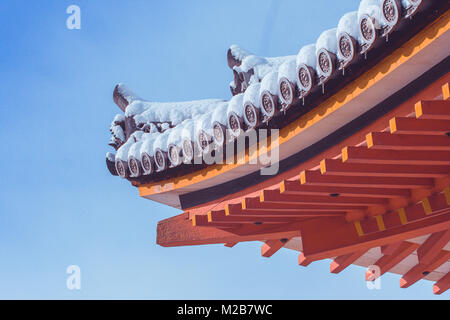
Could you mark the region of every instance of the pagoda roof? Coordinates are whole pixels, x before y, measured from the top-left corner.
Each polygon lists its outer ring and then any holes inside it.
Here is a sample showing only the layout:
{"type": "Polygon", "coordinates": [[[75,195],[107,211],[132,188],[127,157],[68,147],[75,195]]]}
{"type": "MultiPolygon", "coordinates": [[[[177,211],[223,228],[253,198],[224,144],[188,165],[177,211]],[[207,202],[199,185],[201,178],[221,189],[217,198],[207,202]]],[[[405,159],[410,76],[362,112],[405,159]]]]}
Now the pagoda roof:
{"type": "MultiPolygon", "coordinates": [[[[117,85],[113,93],[114,100],[124,113],[115,117],[110,128],[112,134],[110,144],[118,151],[114,154],[108,151],[106,161],[111,173],[129,180],[145,194],[160,192],[162,186],[168,186],[181,180],[192,181],[208,172],[221,171],[213,180],[210,174],[194,187],[182,188],[175,193],[151,199],[177,207],[197,204],[186,199],[186,194],[233,181],[240,177],[251,175],[255,183],[270,177],[258,175],[262,165],[246,166],[208,163],[202,159],[203,154],[211,152],[223,152],[229,145],[233,146],[252,129],[281,129],[281,142],[288,128],[298,131],[298,127],[307,127],[288,145],[280,146],[280,161],[299,162],[297,154],[307,155],[306,149],[336,132],[404,87],[406,82],[416,78],[447,57],[444,39],[438,39],[436,48],[421,53],[424,57],[402,63],[405,53],[394,55],[395,50],[404,47],[408,40],[438,18],[447,7],[437,1],[415,2],[377,1],[361,1],[358,11],[347,13],[340,19],[337,28],[322,32],[316,43],[301,47],[296,56],[269,58],[256,56],[235,45],[231,46],[227,53],[228,66],[233,70],[234,79],[230,87],[232,96],[229,100],[211,99],[182,102],[149,102],[139,97],[123,84],[117,85]],[[376,39],[369,43],[363,33],[365,21],[380,21],[373,25],[376,39]],[[395,5],[392,19],[397,23],[387,24],[389,16],[381,10],[390,4],[395,5]],[[385,77],[385,68],[398,67],[393,76],[385,77]],[[385,62],[377,77],[373,71],[381,62],[385,62]],[[326,75],[322,72],[326,65],[330,65],[334,71],[326,75]],[[363,82],[370,88],[358,96],[363,82]],[[351,59],[345,58],[346,53],[351,53],[351,59]],[[367,13],[375,15],[368,20],[367,13]],[[377,85],[371,85],[373,80],[377,80],[377,85]],[[305,86],[305,81],[310,83],[310,87],[305,86]],[[388,64],[385,57],[392,60],[388,64]]],[[[280,173],[291,166],[283,164],[280,168],[280,173]]]]}

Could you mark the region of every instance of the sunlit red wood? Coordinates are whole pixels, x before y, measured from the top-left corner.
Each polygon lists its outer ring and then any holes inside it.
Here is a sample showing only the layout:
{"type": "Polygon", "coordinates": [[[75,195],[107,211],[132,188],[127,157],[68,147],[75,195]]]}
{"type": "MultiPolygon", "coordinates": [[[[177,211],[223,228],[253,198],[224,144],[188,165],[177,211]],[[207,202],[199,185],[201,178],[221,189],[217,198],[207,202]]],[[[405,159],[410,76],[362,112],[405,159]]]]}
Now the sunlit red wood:
{"type": "Polygon", "coordinates": [[[366,252],[366,250],[361,250],[363,251],[359,251],[345,255],[337,257],[336,257],[330,265],[330,272],[335,274],[339,273],[352,264],[366,252]]]}
{"type": "Polygon", "coordinates": [[[450,151],[450,139],[445,135],[439,135],[435,136],[429,135],[407,134],[393,134],[385,132],[372,132],[367,135],[366,138],[367,147],[373,149],[381,149],[404,150],[437,150],[450,151]]]}
{"type": "Polygon", "coordinates": [[[414,243],[407,242],[403,242],[394,252],[393,254],[389,255],[385,255],[376,261],[373,265],[379,267],[379,274],[373,273],[369,270],[366,271],[366,281],[372,281],[376,279],[380,276],[387,272],[416,250],[419,245],[414,243]]]}
{"type": "Polygon", "coordinates": [[[405,150],[386,150],[368,149],[367,147],[359,146],[360,147],[352,146],[342,149],[342,158],[343,162],[354,163],[385,164],[396,164],[429,165],[450,165],[450,151],[427,151],[405,150]]]}
{"type": "Polygon", "coordinates": [[[300,173],[300,182],[304,184],[320,186],[333,186],[358,187],[389,188],[410,189],[424,187],[429,187],[433,185],[432,179],[428,178],[414,178],[392,177],[383,177],[373,176],[369,177],[357,176],[348,176],[330,175],[322,174],[318,171],[306,170],[300,173]]]}
{"type": "Polygon", "coordinates": [[[427,165],[423,164],[419,166],[415,165],[397,164],[378,164],[356,163],[344,163],[339,159],[323,159],[320,166],[322,174],[329,175],[360,176],[387,177],[432,177],[430,178],[446,176],[450,174],[450,166],[446,165],[427,165]]]}
{"type": "Polygon", "coordinates": [[[272,240],[268,240],[262,245],[261,250],[261,255],[264,257],[270,257],[274,254],[285,245],[288,240],[289,239],[274,239],[272,240]]]}
{"type": "Polygon", "coordinates": [[[450,120],[450,101],[440,100],[430,100],[426,101],[420,101],[415,104],[415,114],[417,118],[424,119],[443,119],[450,120]]]}
{"type": "Polygon", "coordinates": [[[394,254],[397,249],[401,246],[402,242],[396,242],[383,246],[381,246],[381,253],[384,255],[390,255],[394,254]]]}
{"type": "Polygon", "coordinates": [[[394,242],[403,241],[431,233],[441,231],[450,228],[450,212],[437,215],[432,215],[413,221],[404,225],[398,223],[395,228],[387,228],[386,230],[372,233],[361,236],[358,233],[353,223],[348,223],[345,219],[337,218],[325,218],[309,219],[302,222],[301,228],[303,251],[306,257],[314,260],[318,260],[348,254],[360,250],[386,245],[394,242]]]}
{"type": "Polygon", "coordinates": [[[263,190],[260,194],[260,201],[264,203],[264,202],[273,203],[290,203],[297,204],[295,203],[310,204],[327,204],[340,205],[352,207],[352,206],[371,205],[384,205],[388,203],[386,199],[371,198],[349,197],[340,196],[336,197],[332,196],[312,196],[290,195],[280,194],[278,190],[263,190]]]}
{"type": "MultiPolygon", "coordinates": [[[[260,197],[257,198],[245,198],[243,201],[243,209],[235,209],[229,213],[232,214],[250,214],[256,213],[260,214],[267,213],[273,213],[287,214],[293,212],[305,213],[309,212],[314,213],[334,213],[345,212],[349,209],[346,207],[341,205],[329,204],[328,203],[322,204],[315,204],[293,203],[282,203],[260,202],[260,197]]],[[[354,210],[363,210],[367,208],[367,206],[352,206],[351,209],[354,210]]]]}
{"type": "Polygon", "coordinates": [[[298,223],[292,223],[285,225],[257,225],[249,224],[240,226],[236,225],[232,228],[224,230],[216,227],[205,227],[207,226],[194,227],[187,214],[185,213],[160,221],[157,227],[157,244],[165,247],[222,243],[229,243],[251,241],[259,241],[262,239],[277,239],[297,237],[300,236],[300,228],[298,223]]]}
{"type": "Polygon", "coordinates": [[[357,187],[329,186],[302,184],[297,180],[292,181],[284,180],[280,185],[280,193],[284,194],[299,195],[324,195],[337,194],[341,196],[363,197],[384,198],[388,198],[409,197],[411,194],[408,189],[403,189],[371,188],[357,187]]]}
{"type": "Polygon", "coordinates": [[[230,248],[234,247],[235,245],[239,243],[240,242],[227,242],[229,243],[224,243],[224,246],[230,248]]]}
{"type": "Polygon", "coordinates": [[[406,288],[412,285],[439,267],[450,259],[450,251],[440,251],[438,255],[437,255],[431,260],[429,264],[417,264],[401,277],[400,281],[400,288],[406,288]]]}
{"type": "MultiPolygon", "coordinates": [[[[407,207],[392,211],[382,215],[383,223],[386,229],[390,229],[422,219],[423,219],[432,214],[442,214],[443,212],[450,211],[450,207],[444,194],[442,193],[438,193],[426,198],[427,206],[431,211],[427,212],[423,204],[423,201],[409,205],[407,207]]],[[[360,222],[361,228],[364,234],[367,234],[380,231],[374,218],[370,219],[366,219],[360,222]]]]}
{"type": "Polygon", "coordinates": [[[419,119],[404,117],[396,117],[391,119],[389,123],[391,133],[402,134],[406,133],[409,134],[423,134],[438,135],[445,134],[450,131],[450,120],[432,119],[419,119]]]}
{"type": "Polygon", "coordinates": [[[270,224],[277,224],[293,222],[301,217],[296,216],[288,217],[273,216],[269,217],[265,216],[260,216],[234,215],[226,215],[224,210],[219,211],[210,211],[207,216],[208,223],[223,223],[254,224],[263,224],[261,223],[270,224]]]}
{"type": "Polygon", "coordinates": [[[431,234],[425,242],[418,248],[417,252],[419,263],[424,264],[429,264],[441,251],[447,244],[450,240],[450,230],[441,231],[436,233],[431,234]]]}
{"type": "Polygon", "coordinates": [[[311,258],[305,256],[303,252],[301,252],[298,257],[298,264],[301,266],[307,266],[311,263],[315,261],[316,260],[310,259],[311,258]]]}
{"type": "Polygon", "coordinates": [[[433,293],[436,294],[441,294],[448,290],[450,287],[450,273],[448,273],[433,285],[433,293]]]}

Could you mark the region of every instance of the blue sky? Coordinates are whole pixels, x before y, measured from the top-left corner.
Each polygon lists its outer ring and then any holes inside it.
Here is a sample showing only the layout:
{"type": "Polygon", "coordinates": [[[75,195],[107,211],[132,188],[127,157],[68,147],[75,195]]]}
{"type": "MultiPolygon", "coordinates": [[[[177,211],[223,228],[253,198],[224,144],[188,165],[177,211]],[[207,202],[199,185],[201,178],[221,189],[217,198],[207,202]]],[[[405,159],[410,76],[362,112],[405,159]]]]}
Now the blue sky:
{"type": "Polygon", "coordinates": [[[260,257],[260,243],[240,244],[231,249],[219,245],[173,248],[163,248],[156,245],[156,225],[159,220],[178,214],[178,210],[140,198],[137,190],[125,181],[110,175],[105,166],[109,124],[119,110],[112,101],[112,92],[116,83],[123,82],[146,99],[157,101],[176,101],[207,98],[230,98],[228,83],[233,79],[226,63],[226,49],[234,42],[253,52],[266,56],[296,54],[301,46],[314,42],[322,31],[336,26],[341,15],[357,8],[359,1],[304,0],[264,1],[260,0],[218,1],[58,0],[27,1],[5,0],[0,2],[0,103],[1,173],[0,184],[0,299],[59,299],[127,298],[146,299],[300,299],[321,298],[386,299],[448,298],[448,293],[438,298],[432,294],[432,282],[423,281],[406,290],[399,288],[399,275],[383,275],[381,290],[368,290],[364,281],[364,268],[351,267],[337,276],[329,273],[329,260],[314,263],[306,268],[297,266],[297,253],[285,248],[269,259],[260,257]],[[81,290],[67,290],[66,285],[66,267],[74,264],[81,267],[81,290]],[[68,30],[66,8],[74,3],[81,8],[81,30],[68,30]]]}

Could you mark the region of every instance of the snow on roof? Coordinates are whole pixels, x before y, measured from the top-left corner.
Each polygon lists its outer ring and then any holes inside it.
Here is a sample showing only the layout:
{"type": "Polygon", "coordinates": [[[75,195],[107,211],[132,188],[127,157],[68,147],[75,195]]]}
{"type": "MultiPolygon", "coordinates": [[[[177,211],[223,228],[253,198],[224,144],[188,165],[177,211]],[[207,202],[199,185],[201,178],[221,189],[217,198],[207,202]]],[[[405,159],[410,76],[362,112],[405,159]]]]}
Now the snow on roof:
{"type": "Polygon", "coordinates": [[[292,57],[280,65],[278,72],[278,83],[282,77],[286,78],[292,83],[296,83],[297,79],[296,62],[296,56],[292,56],[292,57]]]}
{"type": "Polygon", "coordinates": [[[261,57],[254,55],[249,55],[242,60],[242,64],[240,66],[236,66],[232,68],[238,72],[247,72],[251,69],[253,69],[254,75],[258,80],[258,81],[271,71],[278,70],[281,64],[290,59],[294,58],[295,56],[272,57],[268,58],[261,57]]]}
{"type": "Polygon", "coordinates": [[[140,149],[143,143],[143,141],[142,140],[135,143],[129,148],[128,155],[128,159],[131,157],[133,157],[139,160],[141,159],[140,154],[140,149]]]}
{"type": "Polygon", "coordinates": [[[124,121],[125,119],[124,115],[122,114],[116,114],[114,118],[112,123],[120,123],[124,121]]]}
{"type": "Polygon", "coordinates": [[[230,46],[230,50],[233,57],[238,60],[241,61],[246,57],[252,54],[243,49],[237,45],[235,44],[234,44],[230,46]]]}
{"type": "Polygon", "coordinates": [[[160,149],[164,151],[167,151],[168,149],[168,139],[170,132],[170,130],[168,130],[162,133],[157,136],[153,143],[153,152],[154,152],[158,149],[160,149]]]}
{"type": "Polygon", "coordinates": [[[112,132],[113,136],[121,140],[121,141],[125,141],[125,134],[121,126],[119,125],[115,125],[114,122],[113,122],[110,127],[110,131],[112,132]]]}
{"type": "Polygon", "coordinates": [[[192,142],[194,139],[194,131],[196,126],[195,124],[195,120],[192,119],[188,119],[184,121],[183,130],[182,128],[181,133],[182,139],[190,139],[192,142]]]}
{"type": "Polygon", "coordinates": [[[324,49],[328,50],[329,52],[336,53],[337,51],[337,35],[336,37],[337,28],[333,28],[325,31],[321,33],[321,34],[317,40],[316,45],[316,55],[318,54],[319,50],[324,49]]]}
{"type": "Polygon", "coordinates": [[[249,55],[243,59],[241,65],[239,66],[235,66],[234,69],[235,70],[239,72],[247,72],[251,69],[261,65],[264,65],[268,63],[268,60],[263,57],[258,56],[254,55],[249,55]]]}
{"type": "Polygon", "coordinates": [[[360,3],[358,11],[358,18],[365,14],[375,18],[381,25],[382,26],[386,25],[386,22],[382,15],[381,7],[382,3],[382,0],[362,0],[360,3]]]}
{"type": "Polygon", "coordinates": [[[176,145],[181,143],[184,137],[189,137],[191,140],[193,136],[194,120],[190,119],[186,119],[179,125],[173,128],[168,129],[170,130],[168,138],[167,145],[175,144],[176,145]]]}
{"type": "Polygon", "coordinates": [[[300,49],[298,54],[296,58],[297,67],[301,64],[305,64],[310,67],[314,69],[316,68],[316,45],[315,43],[313,44],[305,45],[300,49]]]}
{"type": "Polygon", "coordinates": [[[265,91],[269,91],[272,95],[277,95],[279,91],[278,80],[278,72],[274,71],[272,71],[265,76],[261,82],[260,93],[261,94],[265,91]]]}
{"type": "Polygon", "coordinates": [[[113,153],[109,152],[107,152],[106,155],[106,159],[107,159],[112,162],[116,161],[115,160],[115,155],[113,153]]]}
{"type": "Polygon", "coordinates": [[[412,5],[413,5],[413,1],[411,0],[401,0],[401,2],[404,8],[406,8],[412,5]]]}
{"type": "Polygon", "coordinates": [[[135,100],[139,100],[140,99],[138,95],[137,95],[123,83],[119,83],[117,86],[117,90],[120,94],[123,97],[130,103],[135,100]]]}
{"type": "Polygon", "coordinates": [[[218,122],[223,125],[226,125],[227,123],[227,111],[229,103],[225,103],[223,104],[218,106],[212,113],[212,121],[213,123],[217,121],[218,122]]]}
{"type": "Polygon", "coordinates": [[[357,11],[353,11],[347,13],[343,15],[338,24],[336,36],[338,37],[341,33],[345,32],[347,33],[355,39],[358,40],[360,39],[360,35],[358,21],[358,13],[357,11]]]}
{"type": "Polygon", "coordinates": [[[136,141],[139,141],[144,134],[142,131],[137,131],[132,134],[124,144],[118,149],[115,158],[124,161],[128,161],[128,157],[129,149],[130,149],[132,145],[136,143],[136,141]]]}
{"type": "Polygon", "coordinates": [[[155,140],[160,134],[161,133],[145,133],[142,140],[143,142],[140,149],[140,155],[142,156],[143,153],[145,153],[149,155],[149,156],[153,156],[154,154],[153,144],[155,140]]]}
{"type": "Polygon", "coordinates": [[[244,94],[243,101],[244,104],[248,102],[250,102],[254,107],[259,108],[260,106],[260,86],[261,86],[259,82],[255,82],[250,85],[247,89],[244,94]]]}
{"type": "Polygon", "coordinates": [[[228,105],[227,112],[228,115],[231,112],[233,112],[242,117],[243,115],[243,100],[244,94],[242,93],[240,94],[238,94],[232,97],[228,105]]]}
{"type": "MultiPolygon", "coordinates": [[[[287,78],[292,84],[299,83],[297,71],[300,65],[304,64],[314,69],[317,69],[317,55],[320,49],[324,49],[337,54],[338,38],[341,33],[345,32],[361,43],[359,20],[363,14],[367,14],[373,17],[383,26],[386,22],[382,15],[382,0],[361,0],[357,11],[348,12],[341,17],[336,28],[330,29],[321,33],[316,42],[302,47],[297,55],[278,57],[261,57],[253,54],[236,45],[231,45],[228,52],[238,63],[230,63],[233,70],[239,73],[246,73],[252,70],[253,74],[247,81],[246,86],[242,86],[243,93],[236,94],[228,101],[217,99],[208,99],[183,102],[150,102],[139,98],[136,94],[123,84],[117,86],[114,93],[114,100],[125,113],[116,115],[110,127],[113,136],[112,141],[116,138],[124,142],[117,150],[117,154],[107,153],[106,157],[110,161],[117,159],[127,161],[130,155],[140,159],[143,152],[153,157],[156,147],[166,152],[171,144],[180,145],[185,138],[196,141],[196,135],[200,129],[212,134],[213,123],[218,122],[225,126],[228,126],[228,116],[231,111],[242,117],[244,113],[244,103],[251,102],[256,108],[260,108],[262,92],[267,91],[274,95],[279,95],[279,82],[282,77],[287,78]],[[133,118],[139,130],[135,132],[126,140],[126,135],[123,129],[123,124],[127,118],[133,118]]],[[[411,0],[401,0],[402,6],[406,8],[414,4],[411,0]]],[[[236,89],[236,84],[233,80],[229,85],[236,89]]]]}
{"type": "Polygon", "coordinates": [[[124,115],[128,117],[134,116],[136,124],[141,124],[153,122],[171,122],[174,126],[186,119],[192,119],[197,117],[216,108],[219,105],[224,103],[224,101],[219,99],[205,99],[207,100],[202,100],[182,102],[171,102],[167,103],[157,102],[150,102],[139,100],[132,102],[127,108],[124,115]]]}
{"type": "Polygon", "coordinates": [[[217,121],[225,125],[227,120],[226,115],[226,111],[228,106],[228,102],[220,101],[220,103],[213,103],[214,108],[205,113],[196,116],[195,119],[186,119],[176,126],[172,128],[168,128],[163,132],[146,133],[139,137],[141,139],[141,143],[135,142],[130,138],[118,151],[118,158],[125,161],[131,156],[135,156],[139,153],[146,152],[148,155],[153,156],[157,148],[167,152],[170,145],[173,144],[180,144],[184,138],[188,138],[194,141],[194,133],[203,130],[211,133],[213,121],[217,121]],[[139,145],[133,148],[132,147],[133,144],[139,145]]]}

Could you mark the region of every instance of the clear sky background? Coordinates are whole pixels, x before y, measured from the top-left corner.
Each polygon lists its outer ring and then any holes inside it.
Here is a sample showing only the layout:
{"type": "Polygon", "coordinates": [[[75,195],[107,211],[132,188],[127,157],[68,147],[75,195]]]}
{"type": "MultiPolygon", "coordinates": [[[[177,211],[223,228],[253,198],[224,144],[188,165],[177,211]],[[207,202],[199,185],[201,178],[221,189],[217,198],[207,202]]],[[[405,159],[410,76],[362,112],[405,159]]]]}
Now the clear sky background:
{"type": "Polygon", "coordinates": [[[343,13],[357,9],[359,0],[210,1],[66,0],[2,0],[0,4],[0,156],[0,298],[65,299],[99,298],[192,299],[287,299],[332,298],[374,299],[449,298],[448,292],[439,298],[432,294],[432,282],[422,281],[408,289],[399,289],[400,276],[387,274],[382,277],[381,290],[368,290],[364,278],[364,268],[351,266],[339,275],[329,274],[329,260],[316,262],[305,268],[297,265],[298,252],[282,249],[270,259],[260,257],[260,243],[242,243],[231,249],[218,245],[172,248],[156,246],[156,225],[159,220],[175,215],[181,211],[139,197],[138,191],[126,181],[110,175],[105,164],[105,153],[112,150],[108,145],[109,125],[115,114],[121,112],[112,101],[114,85],[122,81],[144,98],[155,101],[177,101],[207,98],[231,98],[228,86],[233,76],[226,63],[226,49],[234,43],[260,55],[275,56],[296,54],[303,45],[314,42],[322,31],[336,26],[343,13]],[[81,271],[81,291],[66,289],[66,267],[79,264],[81,271]],[[81,7],[81,30],[68,30],[66,8],[73,3],[81,7]]]}

